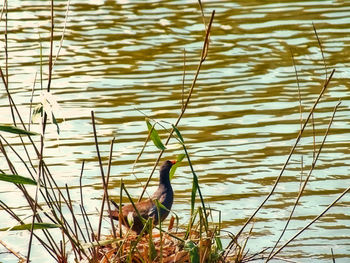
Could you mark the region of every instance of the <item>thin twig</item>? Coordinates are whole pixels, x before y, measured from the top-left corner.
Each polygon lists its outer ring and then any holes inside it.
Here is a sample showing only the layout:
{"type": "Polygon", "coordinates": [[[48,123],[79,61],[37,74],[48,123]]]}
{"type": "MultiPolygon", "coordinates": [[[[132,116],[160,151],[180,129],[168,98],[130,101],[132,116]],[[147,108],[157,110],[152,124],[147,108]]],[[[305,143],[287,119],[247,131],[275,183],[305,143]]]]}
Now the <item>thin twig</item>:
{"type": "Polygon", "coordinates": [[[184,49],[183,52],[183,74],[182,85],[181,102],[182,107],[181,110],[182,112],[184,109],[184,94],[185,86],[186,70],[186,49],[184,49]]]}
{"type": "Polygon", "coordinates": [[[331,248],[332,260],[333,263],[335,263],[335,259],[333,251],[333,248],[331,248]]]}
{"type": "Polygon", "coordinates": [[[54,60],[52,64],[52,66],[53,68],[57,60],[61,49],[63,45],[64,35],[65,37],[66,26],[68,18],[69,9],[70,5],[70,0],[67,0],[66,12],[65,17],[62,33],[61,39],[59,45],[57,53],[54,60]]]}
{"type": "Polygon", "coordinates": [[[54,29],[54,0],[51,0],[51,23],[50,40],[50,49],[49,62],[49,66],[48,79],[47,92],[50,92],[51,86],[52,75],[53,61],[53,47],[54,29]]]}
{"type": "MultiPolygon", "coordinates": [[[[300,120],[300,129],[302,129],[303,118],[302,113],[302,104],[300,88],[300,84],[298,73],[296,66],[295,60],[292,48],[290,48],[291,55],[296,79],[298,91],[299,108],[300,120]]],[[[301,188],[303,173],[303,155],[301,153],[301,165],[300,182],[300,186],[301,188]]]]}
{"type": "Polygon", "coordinates": [[[78,230],[86,243],[84,235],[80,226],[75,215],[75,213],[73,208],[72,201],[70,195],[69,189],[67,184],[66,183],[65,187],[67,195],[68,201],[67,205],[69,210],[72,217],[73,222],[74,230],[73,234],[76,239],[79,240],[79,237],[78,230]]]}
{"type": "Polygon", "coordinates": [[[312,163],[311,167],[307,176],[298,194],[291,212],[282,231],[282,232],[271,251],[269,256],[266,261],[267,262],[271,259],[271,255],[286,231],[293,215],[297,205],[305,189],[311,175],[315,167],[320,154],[322,150],[327,137],[334,119],[335,114],[337,110],[337,109],[341,103],[339,102],[335,107],[333,113],[333,114],[330,120],[322,142],[320,146],[316,156],[312,163]]]}
{"type": "Polygon", "coordinates": [[[302,104],[300,88],[300,84],[298,73],[296,66],[293,51],[291,47],[290,49],[291,55],[296,79],[298,91],[299,106],[300,120],[300,129],[302,129],[303,118],[302,115],[302,104]]]}
{"type": "MultiPolygon", "coordinates": [[[[8,64],[8,2],[9,1],[5,0],[5,10],[6,8],[5,15],[5,64],[6,78],[6,82],[8,86],[9,81],[8,64]]],[[[15,119],[13,119],[14,123],[16,123],[15,119]]]]}
{"type": "Polygon", "coordinates": [[[102,178],[103,181],[104,193],[103,197],[101,210],[100,217],[102,217],[104,208],[104,205],[103,205],[106,200],[107,203],[108,213],[109,215],[113,233],[113,237],[116,238],[115,226],[114,225],[113,219],[111,215],[111,208],[109,200],[108,187],[109,180],[110,174],[113,155],[113,147],[115,139],[114,137],[111,142],[110,149],[109,160],[107,170],[107,175],[106,179],[104,178],[102,178]]]}
{"type": "Polygon", "coordinates": [[[205,30],[207,30],[206,21],[205,22],[205,17],[203,9],[203,6],[201,0],[198,0],[199,5],[201,13],[202,21],[203,19],[203,24],[205,28],[205,30]]]}
{"type": "MultiPolygon", "coordinates": [[[[179,123],[187,108],[193,92],[202,64],[205,60],[207,56],[209,47],[209,37],[213,20],[215,15],[215,10],[213,10],[206,34],[201,53],[200,59],[193,81],[183,108],[181,111],[179,116],[174,125],[176,127],[179,123]]],[[[164,150],[161,150],[149,177],[148,177],[147,181],[139,198],[138,201],[142,201],[141,200],[150,181],[157,167],[162,155],[164,152],[164,150]]],[[[174,131],[174,129],[172,129],[165,143],[166,146],[169,142],[171,137],[174,131]]]]}
{"type": "Polygon", "coordinates": [[[299,190],[299,192],[302,186],[304,171],[304,160],[303,155],[301,155],[300,166],[300,177],[299,190]]]}
{"type": "MultiPolygon", "coordinates": [[[[48,113],[44,112],[41,140],[41,146],[39,158],[38,179],[38,185],[36,189],[35,199],[33,213],[32,227],[29,241],[27,258],[27,262],[29,263],[30,259],[31,248],[32,244],[33,230],[35,220],[35,216],[37,208],[38,189],[39,189],[41,176],[44,174],[43,158],[44,142],[44,136],[46,127],[47,119],[47,114],[48,113]]],[[[49,93],[50,91],[52,75],[52,67],[53,45],[54,23],[54,0],[51,0],[51,21],[50,42],[49,67],[49,72],[47,90],[49,93]]]]}
{"type": "Polygon", "coordinates": [[[87,234],[89,242],[92,242],[91,237],[92,235],[93,237],[93,230],[87,214],[85,209],[84,206],[80,205],[80,208],[83,218],[86,229],[87,234]],[[91,232],[90,234],[89,230],[90,228],[91,232]],[[88,226],[89,224],[89,228],[88,226]]]}
{"type": "Polygon", "coordinates": [[[0,15],[0,23],[2,20],[5,9],[5,5],[6,7],[5,2],[8,0],[4,0],[4,3],[3,3],[0,15]]]}
{"type": "Polygon", "coordinates": [[[327,80],[328,75],[327,74],[327,66],[325,60],[322,44],[320,40],[315,26],[313,22],[312,21],[313,28],[318,42],[318,46],[319,45],[322,57],[325,70],[325,79],[327,80]]]}
{"type": "Polygon", "coordinates": [[[119,209],[121,209],[117,212],[119,212],[119,218],[122,220],[118,220],[119,226],[119,237],[122,238],[122,221],[124,221],[124,219],[122,209],[122,199],[123,187],[122,189],[123,181],[121,177],[120,182],[120,186],[119,203],[119,209]]]}
{"type": "Polygon", "coordinates": [[[40,153],[39,164],[37,172],[37,183],[35,191],[34,205],[33,212],[32,224],[30,232],[30,236],[29,240],[27,256],[27,263],[31,262],[30,261],[30,256],[31,252],[33,235],[34,227],[38,205],[38,193],[40,189],[40,183],[41,177],[44,172],[43,164],[42,159],[43,161],[44,140],[44,129],[45,127],[43,125],[43,134],[39,137],[41,137],[41,149],[40,153]]]}
{"type": "Polygon", "coordinates": [[[6,91],[8,95],[9,104],[11,112],[12,120],[15,127],[16,125],[16,121],[13,106],[14,104],[12,100],[11,96],[9,96],[10,93],[8,87],[9,80],[8,75],[8,1],[6,0],[4,0],[1,16],[1,18],[4,11],[5,13],[5,33],[4,31],[5,45],[4,47],[5,51],[5,72],[6,76],[5,77],[2,70],[0,66],[0,71],[1,77],[5,87],[6,91]]]}
{"type": "Polygon", "coordinates": [[[79,183],[80,195],[80,201],[82,206],[84,206],[83,198],[82,183],[83,172],[84,170],[85,160],[83,160],[82,165],[81,171],[79,179],[79,183]]]}
{"type": "Polygon", "coordinates": [[[33,83],[31,96],[30,100],[29,113],[28,128],[29,132],[30,131],[30,127],[32,120],[32,113],[33,99],[35,88],[36,79],[37,75],[37,72],[36,71],[33,83]]]}
{"type": "MultiPolygon", "coordinates": [[[[146,138],[143,146],[142,147],[135,160],[132,167],[132,173],[134,177],[135,177],[137,182],[139,182],[141,187],[143,187],[142,183],[139,180],[136,174],[135,175],[135,170],[137,162],[138,162],[142,155],[144,151],[151,136],[151,134],[154,128],[155,124],[152,127],[152,129],[148,131],[148,133],[147,138],[146,138]]],[[[146,114],[136,108],[134,108],[143,114],[147,117],[149,117],[146,114]]]]}
{"type": "MultiPolygon", "coordinates": [[[[7,206],[4,202],[0,200],[0,207],[5,211],[17,221],[22,225],[24,224],[23,220],[18,217],[12,210],[12,209],[7,206]]],[[[45,242],[38,236],[34,233],[34,235],[37,239],[43,246],[53,258],[58,258],[54,256],[57,255],[57,252],[55,251],[53,246],[51,247],[47,246],[45,242]],[[54,254],[56,255],[53,255],[54,254]]]]}
{"type": "Polygon", "coordinates": [[[274,258],[278,253],[290,243],[315,222],[325,214],[326,214],[328,210],[332,207],[346,194],[350,191],[350,187],[349,187],[343,191],[343,193],[338,196],[324,211],[317,216],[304,227],[299,231],[291,238],[285,243],[272,255],[271,255],[270,259],[274,258]]]}
{"type": "MultiPolygon", "coordinates": [[[[286,168],[286,167],[290,160],[299,142],[304,131],[306,126],[310,120],[311,116],[323,95],[327,88],[329,83],[332,78],[335,71],[335,69],[334,68],[328,79],[324,84],[322,89],[319,95],[310,111],[310,112],[303,125],[302,129],[300,130],[295,142],[281,170],[279,175],[277,177],[273,186],[269,193],[263,201],[259,206],[249,218],[236,235],[235,238],[236,239],[238,238],[245,228],[265,204],[267,202],[274,192],[286,168]]],[[[235,242],[235,240],[231,240],[229,244],[226,249],[226,254],[225,259],[235,242]]]]}
{"type": "Polygon", "coordinates": [[[312,112],[311,121],[312,127],[313,143],[313,160],[315,160],[316,150],[316,133],[315,126],[314,115],[312,112]]]}
{"type": "MultiPolygon", "coordinates": [[[[96,148],[100,170],[100,172],[104,182],[105,182],[105,178],[102,161],[100,153],[98,141],[96,129],[94,113],[95,112],[91,111],[91,115],[93,128],[95,144],[96,148]]],[[[100,236],[102,223],[102,219],[101,216],[99,221],[97,235],[97,240],[100,240],[100,236]]]]}
{"type": "Polygon", "coordinates": [[[3,153],[4,157],[6,160],[9,168],[13,174],[17,174],[16,170],[10,159],[7,154],[6,150],[2,142],[2,140],[0,140],[0,151],[3,153]]]}
{"type": "Polygon", "coordinates": [[[22,261],[26,260],[24,256],[23,256],[18,252],[15,251],[8,246],[4,241],[0,240],[0,244],[4,247],[12,254],[18,258],[19,262],[24,262],[22,261]]]}

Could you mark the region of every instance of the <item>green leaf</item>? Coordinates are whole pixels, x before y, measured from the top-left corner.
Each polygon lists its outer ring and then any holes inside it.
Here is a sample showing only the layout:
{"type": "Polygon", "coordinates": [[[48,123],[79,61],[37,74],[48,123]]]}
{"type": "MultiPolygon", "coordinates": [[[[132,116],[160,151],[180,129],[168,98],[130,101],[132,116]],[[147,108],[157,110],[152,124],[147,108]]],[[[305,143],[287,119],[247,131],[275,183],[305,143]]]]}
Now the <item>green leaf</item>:
{"type": "Polygon", "coordinates": [[[173,177],[177,168],[180,164],[183,159],[184,159],[185,155],[186,154],[180,154],[177,156],[177,160],[176,162],[172,167],[170,171],[169,176],[169,177],[171,181],[173,177]]]}
{"type": "Polygon", "coordinates": [[[222,243],[220,237],[216,236],[215,238],[216,244],[218,251],[224,251],[222,243]]]}
{"type": "Polygon", "coordinates": [[[149,262],[154,262],[155,258],[157,257],[157,253],[153,239],[152,234],[152,224],[149,224],[149,228],[148,230],[149,236],[148,240],[149,254],[148,253],[149,262]]]}
{"type": "MultiPolygon", "coordinates": [[[[9,230],[12,231],[27,230],[31,230],[32,228],[32,224],[22,224],[24,225],[20,225],[9,228],[10,227],[5,228],[1,228],[0,231],[5,231],[9,230]]],[[[41,229],[58,228],[60,228],[60,225],[56,224],[46,223],[34,223],[34,227],[33,228],[34,230],[41,229]]]]}
{"type": "Polygon", "coordinates": [[[151,124],[148,118],[145,119],[149,132],[150,132],[150,137],[156,147],[161,150],[165,150],[166,148],[161,141],[157,131],[156,130],[151,124]]]}
{"type": "Polygon", "coordinates": [[[177,165],[177,163],[179,163],[183,160],[186,155],[184,154],[180,154],[177,156],[177,160],[175,165],[177,165]]]}
{"type": "Polygon", "coordinates": [[[194,173],[193,175],[193,179],[191,195],[191,214],[193,214],[195,203],[196,192],[197,192],[199,186],[198,185],[198,179],[196,175],[194,173]]]}
{"type": "Polygon", "coordinates": [[[51,93],[44,93],[43,92],[42,97],[43,95],[42,102],[35,106],[33,110],[32,117],[31,119],[32,123],[40,123],[44,112],[48,115],[47,116],[51,122],[51,123],[55,125],[57,130],[57,134],[59,134],[60,130],[58,122],[54,114],[54,110],[59,111],[59,107],[55,99],[52,95],[51,93]]]}
{"type": "Polygon", "coordinates": [[[57,132],[58,135],[60,133],[60,129],[58,123],[57,124],[57,119],[55,117],[53,113],[52,114],[52,118],[53,124],[57,125],[56,126],[57,132]]]}
{"type": "Polygon", "coordinates": [[[170,210],[167,208],[161,203],[160,203],[158,199],[155,200],[157,208],[157,209],[161,209],[160,208],[170,212],[175,216],[177,224],[176,222],[177,226],[179,223],[179,218],[177,214],[172,210],[170,210]]]}
{"type": "Polygon", "coordinates": [[[5,181],[14,183],[19,184],[24,184],[37,185],[37,183],[36,181],[29,178],[18,175],[12,174],[0,174],[0,181],[5,181]]]}
{"type": "Polygon", "coordinates": [[[11,133],[15,134],[32,135],[40,135],[37,133],[33,132],[24,130],[13,126],[7,125],[0,125],[0,131],[8,132],[11,133]]]}
{"type": "Polygon", "coordinates": [[[158,209],[162,208],[163,209],[167,211],[171,211],[163,205],[157,198],[155,201],[157,208],[158,209]]]}
{"type": "Polygon", "coordinates": [[[199,251],[197,246],[196,245],[193,241],[189,241],[185,243],[185,245],[184,249],[189,252],[190,256],[190,262],[193,263],[199,263],[200,261],[199,251]]]}
{"type": "Polygon", "coordinates": [[[178,137],[183,144],[184,142],[184,140],[181,134],[177,128],[176,126],[172,125],[173,128],[178,137]]]}
{"type": "Polygon", "coordinates": [[[33,110],[32,116],[31,119],[32,123],[39,122],[40,119],[42,115],[43,111],[43,106],[40,102],[40,104],[36,105],[34,109],[33,110]]]}

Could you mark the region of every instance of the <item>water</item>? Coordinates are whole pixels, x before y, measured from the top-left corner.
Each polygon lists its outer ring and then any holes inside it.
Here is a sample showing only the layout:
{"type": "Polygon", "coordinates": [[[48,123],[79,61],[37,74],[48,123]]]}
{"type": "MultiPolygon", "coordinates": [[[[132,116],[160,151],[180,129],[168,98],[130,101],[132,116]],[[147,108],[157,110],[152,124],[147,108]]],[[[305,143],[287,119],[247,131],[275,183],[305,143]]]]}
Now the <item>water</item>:
{"type": "MultiPolygon", "coordinates": [[[[210,51],[201,71],[189,106],[179,125],[196,170],[206,203],[211,207],[222,211],[223,227],[235,234],[267,195],[288,155],[300,128],[300,119],[297,83],[291,55],[293,51],[299,81],[303,119],[305,119],[320,91],[326,76],[325,67],[312,24],[316,27],[322,45],[328,77],[332,69],[337,69],[329,86],[314,115],[316,147],[320,145],[334,107],[341,98],[341,103],[324,147],[285,237],[284,242],[326,208],[349,184],[350,153],[349,148],[349,54],[350,3],[346,1],[211,1],[203,3],[207,21],[212,10],[216,11],[211,37],[210,51]]],[[[82,160],[86,161],[83,179],[85,198],[89,203],[90,212],[97,215],[102,194],[102,187],[91,125],[91,109],[95,112],[101,152],[106,166],[111,139],[116,136],[111,173],[111,194],[117,199],[121,177],[125,180],[132,195],[138,197],[141,191],[140,185],[131,173],[133,163],[141,149],[147,136],[143,113],[155,119],[173,123],[181,111],[184,58],[186,62],[185,93],[189,90],[198,62],[204,36],[202,19],[196,1],[71,1],[63,45],[53,71],[52,92],[62,110],[56,112],[61,130],[58,136],[55,125],[48,125],[45,158],[60,185],[67,183],[72,189],[72,199],[79,201],[78,185],[82,160]]],[[[47,56],[49,52],[49,4],[42,1],[10,1],[8,14],[9,62],[9,85],[11,92],[23,115],[28,121],[31,90],[37,72],[33,103],[38,104],[40,91],[40,42],[44,58],[44,89],[47,82],[47,56]]],[[[313,132],[310,124],[274,194],[257,216],[254,225],[253,236],[248,243],[249,251],[254,253],[274,244],[289,214],[300,186],[301,155],[303,159],[303,179],[307,175],[313,156],[313,132]]],[[[332,247],[337,262],[346,262],[350,255],[348,194],[337,205],[282,252],[279,256],[302,262],[330,262],[332,247]]],[[[185,224],[189,215],[192,172],[186,162],[178,170],[173,184],[176,195],[173,209],[185,224]]],[[[159,151],[149,143],[135,170],[140,181],[144,184],[159,151]]],[[[0,187],[0,199],[19,210],[22,216],[30,214],[14,187],[4,182],[0,187]]],[[[57,53],[64,25],[66,9],[66,1],[55,1],[55,54],[57,53]]],[[[0,238],[25,254],[28,236],[24,234],[3,234],[0,238]]],[[[0,96],[1,123],[12,123],[4,89],[0,96]]],[[[174,159],[182,150],[173,139],[162,159],[174,159]]],[[[0,254],[1,261],[16,262],[12,255],[0,254]]],[[[1,210],[1,216],[5,218],[0,227],[9,226],[8,216],[1,210]]],[[[33,259],[41,256],[40,247],[36,246],[33,251],[33,259]]],[[[8,173],[6,161],[1,157],[0,168],[8,173]]],[[[149,194],[156,187],[157,181],[152,179],[149,194]]],[[[1,52],[1,67],[5,65],[4,52],[1,52]]],[[[19,147],[17,138],[9,138],[19,147]]],[[[4,37],[0,43],[4,51],[4,37]]],[[[164,141],[167,133],[161,132],[164,141]]]]}

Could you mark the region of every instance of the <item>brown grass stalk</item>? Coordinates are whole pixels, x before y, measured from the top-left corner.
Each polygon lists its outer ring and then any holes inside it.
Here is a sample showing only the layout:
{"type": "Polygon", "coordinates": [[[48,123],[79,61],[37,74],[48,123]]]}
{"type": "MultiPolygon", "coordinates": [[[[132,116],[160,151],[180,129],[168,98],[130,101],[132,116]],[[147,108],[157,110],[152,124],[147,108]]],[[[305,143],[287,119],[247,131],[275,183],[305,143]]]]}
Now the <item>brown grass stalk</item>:
{"type": "Polygon", "coordinates": [[[323,63],[325,71],[325,80],[327,80],[328,76],[327,67],[327,63],[326,65],[323,49],[322,44],[317,32],[316,28],[314,23],[312,22],[313,29],[318,42],[319,47],[321,52],[323,63]]]}
{"type": "MultiPolygon", "coordinates": [[[[94,112],[92,111],[91,110],[91,115],[93,130],[95,143],[96,151],[98,159],[100,170],[101,175],[103,182],[104,185],[105,183],[105,178],[103,166],[99,148],[98,139],[96,129],[94,112]]],[[[97,236],[97,240],[100,240],[101,229],[102,223],[102,216],[100,215],[98,226],[97,236]]],[[[104,202],[101,203],[104,204],[104,202]]]]}
{"type": "Polygon", "coordinates": [[[314,159],[313,160],[311,167],[307,176],[299,192],[292,209],[284,227],[280,236],[279,237],[270,253],[269,258],[265,261],[268,262],[271,258],[271,256],[284,234],[290,222],[296,208],[304,191],[312,173],[316,165],[318,159],[322,150],[334,119],[335,114],[338,108],[341,103],[339,102],[335,107],[333,113],[333,114],[330,120],[324,136],[318,151],[314,159]]]}
{"type": "MultiPolygon", "coordinates": [[[[305,129],[305,128],[309,121],[315,109],[327,88],[331,79],[332,79],[335,70],[334,68],[330,75],[326,82],[325,82],[321,91],[313,106],[310,111],[310,112],[297,136],[296,140],[281,170],[279,175],[278,175],[272,188],[264,200],[249,218],[236,235],[235,239],[237,239],[241,234],[245,228],[252,220],[273,194],[286,168],[298,144],[305,129]]],[[[232,247],[235,243],[235,240],[232,240],[229,244],[226,249],[227,249],[226,255],[227,255],[232,247]]]]}
{"type": "Polygon", "coordinates": [[[109,201],[108,186],[110,175],[112,160],[113,156],[113,147],[115,139],[116,138],[113,138],[110,144],[110,148],[109,159],[107,169],[107,174],[106,179],[102,178],[103,182],[104,194],[102,199],[102,203],[100,215],[101,216],[103,215],[104,207],[104,203],[106,202],[109,216],[112,228],[112,234],[115,239],[116,237],[116,233],[114,223],[114,221],[111,215],[111,206],[109,201]]]}
{"type": "Polygon", "coordinates": [[[181,110],[182,112],[184,109],[184,102],[185,86],[186,70],[186,49],[184,49],[183,52],[183,72],[182,85],[181,102],[182,107],[181,110]]]}
{"type": "Polygon", "coordinates": [[[325,214],[327,213],[329,209],[333,207],[342,197],[350,191],[350,186],[342,192],[332,203],[328,205],[326,209],[317,216],[305,226],[300,230],[292,237],[279,248],[270,256],[270,259],[274,258],[278,253],[290,243],[294,240],[302,233],[307,229],[320,218],[325,214]]]}
{"type": "Polygon", "coordinates": [[[16,257],[18,258],[19,262],[24,262],[26,260],[25,257],[20,254],[20,252],[17,252],[7,245],[4,241],[0,240],[0,244],[7,250],[16,257]]]}
{"type": "MultiPolygon", "coordinates": [[[[207,56],[209,47],[209,37],[213,20],[215,15],[215,10],[213,10],[208,27],[207,28],[205,37],[201,53],[199,64],[198,64],[196,72],[193,79],[191,87],[187,96],[185,103],[182,107],[182,109],[174,125],[176,127],[179,123],[187,108],[189,103],[198,78],[201,67],[207,56]]],[[[161,150],[151,172],[150,176],[149,176],[141,194],[138,200],[140,202],[150,181],[156,169],[164,151],[165,150],[161,150]]],[[[168,145],[174,131],[174,129],[171,129],[171,130],[166,141],[164,145],[168,145]]]]}
{"type": "Polygon", "coordinates": [[[302,102],[300,88],[300,84],[298,73],[295,62],[294,54],[292,48],[290,48],[291,55],[294,69],[297,85],[298,95],[299,105],[300,123],[300,129],[302,129],[303,118],[302,115],[302,102]]]}
{"type": "Polygon", "coordinates": [[[331,248],[332,260],[333,263],[335,263],[335,259],[333,251],[333,248],[331,248]]]}

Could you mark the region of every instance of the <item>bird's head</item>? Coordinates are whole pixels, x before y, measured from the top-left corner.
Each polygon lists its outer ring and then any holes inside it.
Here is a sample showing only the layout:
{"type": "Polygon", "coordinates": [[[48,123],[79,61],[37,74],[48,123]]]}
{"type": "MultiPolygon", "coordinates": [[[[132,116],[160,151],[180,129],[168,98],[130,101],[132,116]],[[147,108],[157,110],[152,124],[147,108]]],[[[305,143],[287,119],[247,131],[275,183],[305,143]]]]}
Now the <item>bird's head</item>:
{"type": "Polygon", "coordinates": [[[168,160],[164,162],[161,166],[160,171],[160,175],[161,179],[164,179],[169,180],[169,173],[171,168],[176,162],[176,160],[168,160]]]}

